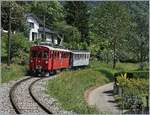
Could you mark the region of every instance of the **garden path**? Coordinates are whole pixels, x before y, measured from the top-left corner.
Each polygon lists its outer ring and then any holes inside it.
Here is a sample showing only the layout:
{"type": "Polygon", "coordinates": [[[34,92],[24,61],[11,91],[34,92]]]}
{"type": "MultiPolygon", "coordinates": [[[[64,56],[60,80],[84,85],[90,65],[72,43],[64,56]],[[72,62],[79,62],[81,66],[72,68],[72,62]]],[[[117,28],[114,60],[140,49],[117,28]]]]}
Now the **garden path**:
{"type": "Polygon", "coordinates": [[[89,105],[96,106],[96,109],[99,111],[97,112],[104,113],[110,113],[117,114],[121,114],[122,112],[117,106],[113,97],[113,83],[108,83],[110,84],[107,84],[103,86],[98,87],[93,90],[89,92],[88,98],[87,100],[89,105]]]}

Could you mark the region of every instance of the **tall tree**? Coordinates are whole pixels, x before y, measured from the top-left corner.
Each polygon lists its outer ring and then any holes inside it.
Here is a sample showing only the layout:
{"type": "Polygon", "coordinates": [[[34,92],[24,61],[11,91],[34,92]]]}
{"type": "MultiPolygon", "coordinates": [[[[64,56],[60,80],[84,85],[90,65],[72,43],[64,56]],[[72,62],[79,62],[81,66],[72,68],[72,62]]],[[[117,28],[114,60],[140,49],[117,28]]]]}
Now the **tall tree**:
{"type": "Polygon", "coordinates": [[[45,16],[45,22],[47,27],[49,28],[53,26],[53,24],[58,23],[56,22],[60,22],[64,20],[63,7],[58,1],[41,1],[43,2],[39,1],[34,1],[32,4],[31,8],[31,12],[35,14],[37,17],[43,21],[45,16]]]}
{"type": "Polygon", "coordinates": [[[128,38],[130,46],[129,50],[133,52],[132,53],[135,55],[134,59],[136,56],[136,60],[142,62],[148,60],[148,54],[149,44],[148,46],[149,35],[148,28],[149,28],[148,24],[149,20],[149,2],[147,1],[132,1],[134,2],[129,1],[131,2],[126,2],[126,6],[129,10],[130,14],[132,17],[132,19],[134,23],[133,22],[133,26],[134,30],[133,28],[129,33],[129,40],[128,38]]]}
{"type": "Polygon", "coordinates": [[[89,45],[90,44],[89,33],[89,16],[87,4],[85,1],[67,1],[64,6],[64,7],[66,11],[66,17],[65,17],[67,24],[77,27],[78,29],[81,33],[81,42],[85,42],[89,45]]]}
{"type": "Polygon", "coordinates": [[[9,1],[5,2],[7,1],[4,2],[3,0],[2,5],[2,25],[3,29],[9,30],[8,31],[8,52],[7,57],[8,55],[8,59],[7,63],[9,67],[10,63],[10,59],[11,55],[10,57],[11,51],[11,39],[12,31],[18,30],[18,31],[22,29],[23,21],[24,17],[23,19],[23,9],[15,2],[7,2],[9,1]]]}
{"type": "Polygon", "coordinates": [[[9,25],[8,21],[9,23],[9,19],[10,7],[11,9],[11,27],[12,31],[16,30],[21,31],[23,31],[24,27],[25,18],[24,17],[24,11],[23,7],[22,7],[16,2],[3,1],[1,4],[2,4],[1,7],[2,5],[1,9],[2,15],[1,13],[2,28],[6,30],[8,30],[9,25]]]}
{"type": "Polygon", "coordinates": [[[109,40],[109,46],[113,51],[113,68],[115,68],[116,64],[117,55],[117,51],[120,47],[121,45],[119,44],[123,44],[123,41],[127,34],[129,30],[130,21],[130,17],[128,12],[126,8],[121,4],[118,2],[105,2],[99,6],[95,8],[93,18],[92,17],[93,24],[92,28],[97,34],[98,35],[102,37],[100,38],[104,38],[109,40]]]}

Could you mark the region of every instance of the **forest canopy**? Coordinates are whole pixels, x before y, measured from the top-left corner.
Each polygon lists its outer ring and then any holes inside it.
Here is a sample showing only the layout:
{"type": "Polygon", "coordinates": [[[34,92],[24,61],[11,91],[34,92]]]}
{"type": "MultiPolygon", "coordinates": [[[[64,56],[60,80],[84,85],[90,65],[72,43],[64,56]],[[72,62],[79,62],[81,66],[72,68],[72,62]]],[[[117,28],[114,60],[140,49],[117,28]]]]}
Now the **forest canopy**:
{"type": "MultiPolygon", "coordinates": [[[[93,1],[42,1],[17,1],[9,2],[3,1],[1,9],[2,9],[2,28],[8,31],[8,20],[9,16],[8,15],[11,8],[13,22],[12,23],[12,31],[20,32],[25,34],[28,29],[26,28],[24,19],[25,21],[24,13],[32,13],[36,15],[41,21],[45,15],[46,19],[45,23],[47,28],[51,28],[56,31],[63,33],[64,37],[63,43],[66,48],[77,49],[85,49],[91,51],[91,57],[108,62],[113,62],[115,66],[116,61],[129,62],[143,62],[148,61],[149,57],[148,56],[149,48],[148,39],[149,41],[148,30],[148,25],[149,15],[148,8],[149,10],[149,5],[148,1],[131,1],[115,2],[93,1]],[[11,3],[11,6],[8,5],[11,3]]],[[[2,48],[2,55],[3,53],[3,47],[2,48]]],[[[6,45],[4,44],[2,43],[2,46],[6,45]]]]}

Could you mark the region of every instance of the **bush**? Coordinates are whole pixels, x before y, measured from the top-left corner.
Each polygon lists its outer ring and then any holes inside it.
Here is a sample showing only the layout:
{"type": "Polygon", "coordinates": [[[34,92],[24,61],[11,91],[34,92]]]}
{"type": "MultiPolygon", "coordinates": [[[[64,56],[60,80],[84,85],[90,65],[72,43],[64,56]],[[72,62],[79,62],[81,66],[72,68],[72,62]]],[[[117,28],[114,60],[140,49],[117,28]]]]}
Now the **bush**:
{"type": "MultiPolygon", "coordinates": [[[[28,59],[29,47],[30,49],[31,44],[28,40],[27,37],[26,39],[23,33],[17,33],[13,35],[12,34],[11,45],[11,61],[18,64],[25,64],[28,59]]],[[[7,34],[2,34],[2,58],[3,56],[2,61],[4,62],[3,58],[4,59],[7,58],[8,46],[8,38],[7,34]]]]}
{"type": "Polygon", "coordinates": [[[123,74],[125,75],[122,75],[118,77],[117,78],[118,84],[119,82],[119,87],[123,88],[124,89],[124,93],[128,95],[139,95],[136,93],[143,94],[148,94],[148,90],[149,84],[148,83],[148,79],[137,79],[139,78],[135,79],[134,78],[132,79],[127,78],[127,74],[123,74]]]}
{"type": "Polygon", "coordinates": [[[27,68],[26,66],[16,65],[18,64],[12,64],[9,66],[5,65],[7,64],[2,64],[2,73],[1,74],[2,78],[1,76],[2,83],[9,82],[11,80],[17,80],[17,79],[22,77],[26,74],[27,68]]]}
{"type": "MultiPolygon", "coordinates": [[[[125,75],[122,75],[118,77],[117,76],[118,85],[119,83],[119,88],[123,89],[122,90],[122,94],[121,97],[125,108],[129,109],[130,108],[134,105],[132,104],[135,104],[135,106],[140,105],[138,104],[143,105],[144,103],[144,102],[142,98],[146,96],[147,94],[148,96],[148,90],[149,86],[148,79],[140,79],[136,78],[135,80],[135,78],[131,79],[127,78],[127,74],[123,74],[125,75]]],[[[123,106],[122,104],[121,106],[123,106]]]]}
{"type": "Polygon", "coordinates": [[[149,71],[130,71],[126,72],[118,72],[114,74],[115,79],[117,76],[121,76],[121,75],[126,73],[127,77],[130,78],[139,78],[144,79],[142,78],[147,79],[149,78],[149,71]]]}

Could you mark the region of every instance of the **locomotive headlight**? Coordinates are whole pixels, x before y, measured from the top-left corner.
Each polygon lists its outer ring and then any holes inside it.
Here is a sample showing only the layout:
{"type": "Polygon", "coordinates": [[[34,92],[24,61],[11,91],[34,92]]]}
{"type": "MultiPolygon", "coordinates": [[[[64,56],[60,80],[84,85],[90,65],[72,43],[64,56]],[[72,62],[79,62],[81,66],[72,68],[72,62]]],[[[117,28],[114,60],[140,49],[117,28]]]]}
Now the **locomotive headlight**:
{"type": "Polygon", "coordinates": [[[45,61],[46,64],[48,64],[48,61],[45,61]]]}

